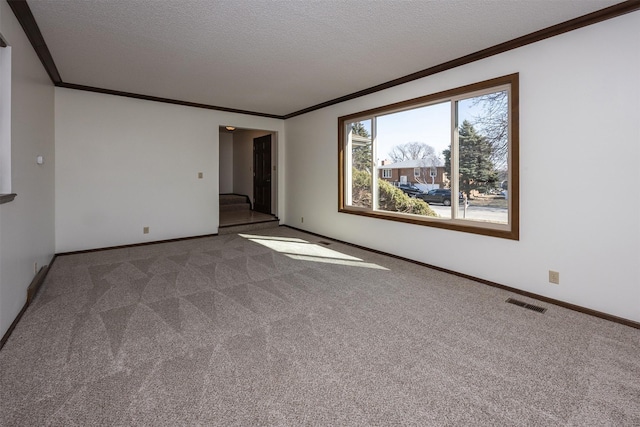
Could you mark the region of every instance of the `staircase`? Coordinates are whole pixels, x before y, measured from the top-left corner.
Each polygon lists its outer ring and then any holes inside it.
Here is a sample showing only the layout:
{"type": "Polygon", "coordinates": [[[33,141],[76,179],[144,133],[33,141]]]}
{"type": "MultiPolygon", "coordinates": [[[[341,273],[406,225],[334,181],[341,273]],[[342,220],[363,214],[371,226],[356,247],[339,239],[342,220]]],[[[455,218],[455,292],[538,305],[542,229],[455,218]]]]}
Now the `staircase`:
{"type": "Polygon", "coordinates": [[[251,211],[251,204],[246,196],[230,194],[219,195],[219,200],[220,212],[243,211],[251,211]]]}
{"type": "Polygon", "coordinates": [[[251,206],[246,196],[231,194],[219,195],[220,219],[218,234],[230,234],[274,227],[279,227],[279,219],[273,215],[252,211],[251,206]]]}

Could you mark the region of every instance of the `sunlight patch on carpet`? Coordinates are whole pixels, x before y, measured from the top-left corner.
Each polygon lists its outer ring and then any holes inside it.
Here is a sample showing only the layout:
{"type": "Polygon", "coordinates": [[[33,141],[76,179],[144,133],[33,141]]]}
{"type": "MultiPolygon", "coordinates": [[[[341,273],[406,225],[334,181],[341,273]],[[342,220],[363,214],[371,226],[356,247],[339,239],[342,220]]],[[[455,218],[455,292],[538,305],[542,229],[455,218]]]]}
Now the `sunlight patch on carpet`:
{"type": "Polygon", "coordinates": [[[365,262],[361,259],[300,239],[285,238],[255,235],[240,234],[238,235],[249,240],[267,247],[288,257],[297,260],[325,263],[375,269],[388,270],[387,268],[371,263],[365,262]]]}

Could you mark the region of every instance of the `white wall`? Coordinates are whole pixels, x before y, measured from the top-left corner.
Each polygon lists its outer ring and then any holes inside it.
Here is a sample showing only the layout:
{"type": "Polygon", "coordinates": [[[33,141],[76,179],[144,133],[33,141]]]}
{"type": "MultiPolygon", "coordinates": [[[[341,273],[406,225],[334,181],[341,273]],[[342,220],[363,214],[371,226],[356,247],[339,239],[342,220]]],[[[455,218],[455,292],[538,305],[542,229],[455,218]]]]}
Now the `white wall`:
{"type": "Polygon", "coordinates": [[[640,193],[634,187],[640,180],[640,128],[637,121],[640,116],[640,12],[635,12],[416,81],[287,120],[285,126],[287,141],[287,224],[314,232],[456,271],[635,321],[640,321],[640,193]],[[338,213],[337,178],[337,117],[507,74],[520,72],[521,225],[519,241],[514,241],[338,213]],[[560,271],[560,286],[548,284],[548,269],[560,271]],[[613,179],[597,179],[598,170],[602,172],[613,179]]]}
{"type": "MultiPolygon", "coordinates": [[[[248,195],[253,202],[253,139],[272,133],[272,167],[276,165],[276,170],[279,170],[278,164],[285,163],[278,161],[278,153],[283,153],[284,150],[278,150],[278,138],[275,133],[263,130],[240,130],[234,133],[233,171],[234,169],[233,191],[235,194],[248,195]]],[[[274,173],[272,180],[272,214],[278,215],[278,173],[274,173]]]]}
{"type": "Polygon", "coordinates": [[[11,191],[18,194],[14,201],[0,205],[0,337],[3,336],[25,303],[27,289],[35,275],[33,263],[38,263],[38,267],[50,263],[54,250],[54,87],[6,1],[0,2],[0,31],[12,47],[11,158],[12,168],[11,191]],[[35,162],[37,154],[45,157],[45,163],[39,167],[35,162]]]}
{"type": "Polygon", "coordinates": [[[226,132],[219,132],[219,186],[221,194],[232,193],[233,191],[233,135],[226,132]]]}
{"type": "Polygon", "coordinates": [[[232,123],[236,126],[257,127],[281,131],[284,123],[279,120],[214,111],[60,88],[56,88],[56,192],[56,252],[62,252],[217,233],[219,222],[219,125],[232,123]],[[145,226],[150,226],[150,234],[142,234],[145,226]],[[197,179],[198,172],[203,172],[205,178],[197,179]]]}
{"type": "Polygon", "coordinates": [[[253,135],[257,132],[253,131],[236,130],[233,135],[234,150],[233,153],[233,193],[237,194],[248,195],[253,202],[253,155],[252,151],[253,147],[253,135]]]}

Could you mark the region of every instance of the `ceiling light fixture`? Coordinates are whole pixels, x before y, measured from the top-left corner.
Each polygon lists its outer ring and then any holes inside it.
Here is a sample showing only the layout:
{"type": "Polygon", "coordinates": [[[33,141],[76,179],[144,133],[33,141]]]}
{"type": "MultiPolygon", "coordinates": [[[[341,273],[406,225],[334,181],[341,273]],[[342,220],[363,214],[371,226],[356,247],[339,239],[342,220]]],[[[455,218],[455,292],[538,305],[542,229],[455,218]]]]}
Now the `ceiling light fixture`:
{"type": "Polygon", "coordinates": [[[226,126],[226,130],[230,131],[234,131],[236,128],[232,126],[226,126]]]}

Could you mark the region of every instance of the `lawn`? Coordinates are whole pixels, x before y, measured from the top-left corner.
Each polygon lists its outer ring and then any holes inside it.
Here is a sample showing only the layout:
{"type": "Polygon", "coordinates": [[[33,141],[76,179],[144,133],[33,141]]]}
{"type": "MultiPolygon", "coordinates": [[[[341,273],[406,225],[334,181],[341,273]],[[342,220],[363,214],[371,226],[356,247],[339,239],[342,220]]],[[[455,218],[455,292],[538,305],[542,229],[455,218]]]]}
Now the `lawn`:
{"type": "Polygon", "coordinates": [[[508,208],[508,200],[505,199],[504,196],[492,195],[480,195],[469,199],[469,204],[475,206],[489,207],[500,208],[508,208]]]}

